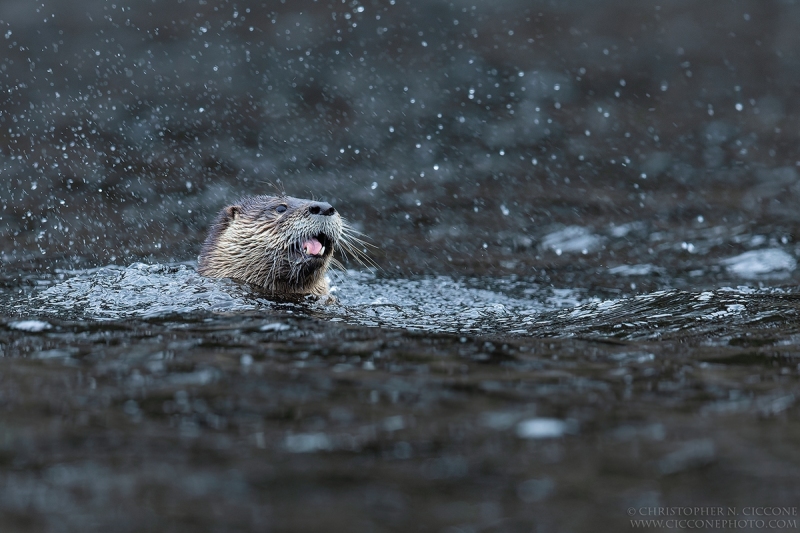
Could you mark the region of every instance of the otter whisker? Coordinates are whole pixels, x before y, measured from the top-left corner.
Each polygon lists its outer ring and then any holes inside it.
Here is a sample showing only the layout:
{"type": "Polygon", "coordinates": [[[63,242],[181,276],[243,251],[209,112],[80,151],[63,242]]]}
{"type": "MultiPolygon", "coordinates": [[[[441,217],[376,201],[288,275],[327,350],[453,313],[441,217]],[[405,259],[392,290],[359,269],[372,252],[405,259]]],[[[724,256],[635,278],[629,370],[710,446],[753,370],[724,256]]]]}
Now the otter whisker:
{"type": "Polygon", "coordinates": [[[375,247],[375,246],[367,242],[362,240],[357,237],[358,236],[366,237],[366,235],[359,231],[354,229],[345,222],[342,228],[342,233],[347,236],[361,241],[365,243],[370,246],[375,247]]]}
{"type": "Polygon", "coordinates": [[[360,250],[351,242],[345,237],[341,241],[342,247],[342,251],[348,256],[352,257],[357,262],[363,266],[368,267],[380,268],[364,251],[360,250]]]}
{"type": "Polygon", "coordinates": [[[338,260],[332,257],[331,261],[331,265],[342,272],[346,272],[346,269],[344,265],[338,260]]]}
{"type": "Polygon", "coordinates": [[[369,242],[346,232],[347,231],[343,231],[342,238],[347,241],[352,243],[356,243],[364,247],[369,247],[375,249],[378,247],[369,242]]]}

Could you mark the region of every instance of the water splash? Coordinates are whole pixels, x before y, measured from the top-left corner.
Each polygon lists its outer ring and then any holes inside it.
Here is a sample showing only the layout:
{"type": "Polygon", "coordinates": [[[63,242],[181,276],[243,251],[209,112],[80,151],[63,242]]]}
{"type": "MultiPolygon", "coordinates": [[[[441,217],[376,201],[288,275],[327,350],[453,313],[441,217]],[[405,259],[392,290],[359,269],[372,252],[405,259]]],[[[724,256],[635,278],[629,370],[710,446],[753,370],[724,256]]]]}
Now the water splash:
{"type": "Polygon", "coordinates": [[[32,296],[28,302],[15,306],[17,312],[39,313],[67,318],[75,317],[102,320],[112,320],[136,317],[141,318],[153,318],[201,313],[242,312],[256,309],[263,304],[252,301],[249,289],[228,280],[214,280],[200,276],[190,265],[150,265],[136,263],[128,267],[112,265],[94,269],[65,272],[71,278],[55,284],[32,296]]]}
{"type": "Polygon", "coordinates": [[[276,302],[236,282],[201,277],[191,265],[148,265],[137,263],[128,267],[112,266],[66,273],[72,277],[43,289],[25,301],[15,303],[11,308],[20,319],[35,320],[45,317],[115,320],[129,318],[149,319],[176,316],[284,311],[357,325],[449,334],[564,337],[579,336],[656,339],[680,333],[710,333],[737,325],[765,324],[797,314],[797,293],[788,289],[724,288],[702,292],[666,290],[628,297],[601,299],[582,289],[558,289],[520,278],[468,278],[456,279],[440,276],[415,279],[383,279],[372,273],[350,271],[335,274],[332,291],[339,301],[333,305],[306,298],[295,302],[276,302]]]}

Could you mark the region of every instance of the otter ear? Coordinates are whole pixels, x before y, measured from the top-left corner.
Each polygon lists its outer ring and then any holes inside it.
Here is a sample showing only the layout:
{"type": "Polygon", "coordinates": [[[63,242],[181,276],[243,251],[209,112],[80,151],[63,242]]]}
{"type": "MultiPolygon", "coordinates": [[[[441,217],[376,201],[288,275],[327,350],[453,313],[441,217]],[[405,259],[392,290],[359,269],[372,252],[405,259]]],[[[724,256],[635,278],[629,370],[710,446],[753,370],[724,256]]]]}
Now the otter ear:
{"type": "Polygon", "coordinates": [[[238,216],[241,212],[241,206],[232,205],[225,208],[224,212],[225,214],[225,218],[229,221],[235,221],[238,216]]]}

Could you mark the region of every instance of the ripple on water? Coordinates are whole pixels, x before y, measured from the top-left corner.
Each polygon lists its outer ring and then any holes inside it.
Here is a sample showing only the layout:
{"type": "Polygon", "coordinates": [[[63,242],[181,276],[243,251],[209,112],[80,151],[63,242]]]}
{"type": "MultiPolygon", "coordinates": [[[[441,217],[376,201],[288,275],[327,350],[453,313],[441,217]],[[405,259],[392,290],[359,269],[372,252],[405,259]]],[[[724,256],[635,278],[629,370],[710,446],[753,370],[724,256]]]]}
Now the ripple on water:
{"type": "MultiPolygon", "coordinates": [[[[440,276],[415,279],[385,279],[368,272],[335,273],[333,286],[339,305],[328,305],[310,300],[290,304],[294,312],[357,325],[457,334],[545,336],[610,336],[618,338],[659,338],[670,334],[711,332],[727,326],[763,323],[797,314],[793,290],[778,289],[726,288],[702,292],[665,290],[623,298],[600,300],[579,289],[556,289],[518,278],[470,278],[456,279],[440,276]]],[[[26,319],[8,323],[8,327],[22,329],[48,323],[32,317],[49,316],[103,320],[131,318],[154,318],[213,313],[273,312],[280,305],[235,282],[202,277],[189,265],[148,265],[137,263],[128,267],[112,266],[68,273],[73,277],[43,289],[24,302],[15,304],[12,311],[26,319]]],[[[279,329],[283,325],[271,323],[264,327],[279,329]]]]}
{"type": "Polygon", "coordinates": [[[398,279],[380,279],[369,273],[350,272],[336,280],[337,294],[342,305],[331,312],[343,319],[364,325],[368,324],[455,333],[493,329],[493,325],[504,323],[515,323],[519,325],[546,310],[563,307],[580,301],[579,291],[559,291],[539,286],[534,283],[500,279],[467,279],[459,280],[441,276],[414,280],[398,279]]]}

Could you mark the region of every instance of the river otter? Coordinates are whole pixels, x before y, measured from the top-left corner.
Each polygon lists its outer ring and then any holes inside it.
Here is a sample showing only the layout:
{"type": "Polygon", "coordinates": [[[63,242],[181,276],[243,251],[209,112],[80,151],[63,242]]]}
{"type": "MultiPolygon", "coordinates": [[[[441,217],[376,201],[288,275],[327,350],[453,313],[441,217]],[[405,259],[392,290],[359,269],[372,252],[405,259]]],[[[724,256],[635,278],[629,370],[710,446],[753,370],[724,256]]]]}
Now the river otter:
{"type": "Polygon", "coordinates": [[[366,244],[356,237],[357,232],[348,227],[335,209],[328,203],[281,196],[250,196],[223,209],[212,224],[198,259],[198,272],[207,277],[230,278],[251,284],[273,295],[281,296],[310,294],[322,296],[329,294],[329,285],[325,275],[331,263],[342,266],[332,257],[338,246],[358,259],[364,255],[354,246],[366,244]]]}

